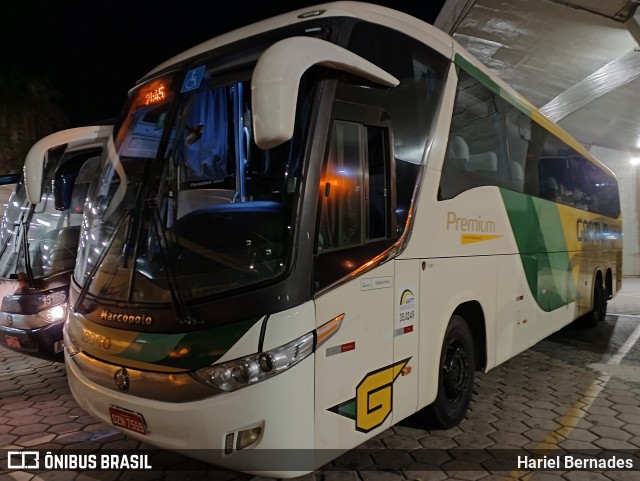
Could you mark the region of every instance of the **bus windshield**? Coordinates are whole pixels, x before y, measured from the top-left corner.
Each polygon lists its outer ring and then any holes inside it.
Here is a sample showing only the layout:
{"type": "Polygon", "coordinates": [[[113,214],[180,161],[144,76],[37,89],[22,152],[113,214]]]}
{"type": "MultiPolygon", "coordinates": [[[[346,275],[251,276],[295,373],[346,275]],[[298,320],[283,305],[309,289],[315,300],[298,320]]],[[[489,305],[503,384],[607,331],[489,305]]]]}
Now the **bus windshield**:
{"type": "MultiPolygon", "coordinates": [[[[277,278],[285,271],[288,263],[297,185],[302,166],[295,139],[273,149],[261,150],[254,144],[251,123],[251,67],[222,68],[219,60],[181,73],[158,78],[132,92],[128,109],[114,138],[114,145],[108,149],[99,177],[90,190],[75,276],[76,281],[84,285],[83,293],[111,300],[144,303],[163,303],[175,301],[175,295],[182,301],[205,298],[277,278]]],[[[301,85],[300,96],[308,94],[301,85]]]]}
{"type": "Polygon", "coordinates": [[[27,202],[24,184],[21,179],[8,203],[8,207],[2,222],[2,227],[0,259],[0,277],[6,279],[24,272],[33,279],[48,278],[55,274],[72,270],[74,266],[84,199],[90,179],[79,179],[73,194],[70,207],[64,211],[56,210],[55,205],[52,178],[57,163],[53,163],[48,169],[47,178],[43,190],[41,200],[38,204],[32,205],[27,202]]]}
{"type": "Polygon", "coordinates": [[[21,226],[29,206],[26,203],[26,193],[23,180],[21,177],[7,203],[7,207],[2,218],[2,224],[0,228],[0,278],[7,279],[13,274],[26,271],[24,260],[24,256],[19,255],[22,251],[21,236],[21,226]]]}

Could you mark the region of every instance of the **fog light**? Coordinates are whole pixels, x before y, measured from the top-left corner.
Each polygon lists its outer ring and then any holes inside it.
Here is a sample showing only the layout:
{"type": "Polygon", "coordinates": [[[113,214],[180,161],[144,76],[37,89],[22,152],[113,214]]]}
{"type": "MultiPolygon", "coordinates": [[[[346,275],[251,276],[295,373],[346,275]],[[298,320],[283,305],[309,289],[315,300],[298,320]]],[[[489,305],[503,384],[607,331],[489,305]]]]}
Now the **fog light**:
{"type": "Polygon", "coordinates": [[[53,346],[54,353],[58,354],[59,353],[63,351],[64,347],[64,341],[62,340],[58,341],[56,341],[53,346]]]}
{"type": "Polygon", "coordinates": [[[255,427],[250,429],[239,431],[237,437],[236,450],[240,450],[245,448],[257,442],[261,435],[262,431],[262,427],[255,427]]]}

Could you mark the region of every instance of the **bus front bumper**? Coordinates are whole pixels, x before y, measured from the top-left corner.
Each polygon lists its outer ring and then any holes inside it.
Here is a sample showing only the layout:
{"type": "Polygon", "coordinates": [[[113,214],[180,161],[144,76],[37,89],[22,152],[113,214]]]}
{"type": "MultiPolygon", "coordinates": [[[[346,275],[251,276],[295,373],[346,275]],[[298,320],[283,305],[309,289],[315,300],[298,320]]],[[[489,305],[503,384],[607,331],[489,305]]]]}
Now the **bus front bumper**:
{"type": "MultiPolygon", "coordinates": [[[[138,397],[116,390],[117,377],[111,387],[105,387],[85,376],[80,366],[86,356],[81,353],[71,355],[66,350],[65,357],[70,389],[77,403],[92,416],[132,437],[161,448],[170,450],[220,467],[274,477],[288,477],[299,476],[316,468],[313,449],[314,437],[314,359],[312,355],[292,368],[270,379],[239,390],[189,402],[170,402],[138,397]],[[254,441],[240,449],[238,447],[254,439],[254,441]]],[[[133,375],[131,383],[136,382],[133,375]]]]}
{"type": "Polygon", "coordinates": [[[32,356],[59,362],[63,361],[63,331],[64,320],[53,322],[43,327],[31,329],[23,329],[0,325],[0,344],[10,349],[32,356]]]}

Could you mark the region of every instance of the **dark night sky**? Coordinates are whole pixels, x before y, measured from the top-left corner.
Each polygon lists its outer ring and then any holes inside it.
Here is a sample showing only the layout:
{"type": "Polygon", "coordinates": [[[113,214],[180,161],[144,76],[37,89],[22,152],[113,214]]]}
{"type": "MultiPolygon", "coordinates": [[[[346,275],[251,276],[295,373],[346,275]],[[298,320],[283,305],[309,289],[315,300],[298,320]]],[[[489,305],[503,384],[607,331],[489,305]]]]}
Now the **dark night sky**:
{"type": "MultiPolygon", "coordinates": [[[[317,0],[241,0],[237,1],[195,0],[188,2],[144,2],[127,1],[84,2],[78,5],[73,2],[37,2],[30,0],[15,0],[0,7],[0,71],[18,70],[28,75],[48,78],[56,90],[62,95],[61,104],[69,116],[72,127],[115,116],[119,113],[127,93],[136,80],[163,61],[201,42],[241,26],[288,11],[322,3],[317,0]]],[[[371,2],[399,9],[432,24],[445,0],[426,1],[404,0],[372,0],[371,2]]]]}

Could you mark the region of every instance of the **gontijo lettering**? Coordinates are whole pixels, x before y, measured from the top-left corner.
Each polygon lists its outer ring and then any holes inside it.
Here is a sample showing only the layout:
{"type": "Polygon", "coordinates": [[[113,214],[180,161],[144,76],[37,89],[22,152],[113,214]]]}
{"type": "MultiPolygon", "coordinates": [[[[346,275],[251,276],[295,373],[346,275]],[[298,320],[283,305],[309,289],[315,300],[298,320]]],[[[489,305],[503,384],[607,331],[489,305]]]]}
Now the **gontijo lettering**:
{"type": "Polygon", "coordinates": [[[597,221],[589,221],[585,219],[578,218],[576,222],[576,232],[577,240],[581,242],[599,242],[611,237],[612,236],[618,236],[618,232],[605,223],[597,221]]]}

